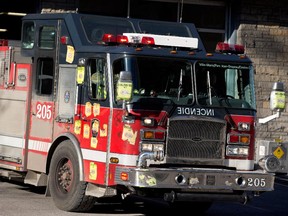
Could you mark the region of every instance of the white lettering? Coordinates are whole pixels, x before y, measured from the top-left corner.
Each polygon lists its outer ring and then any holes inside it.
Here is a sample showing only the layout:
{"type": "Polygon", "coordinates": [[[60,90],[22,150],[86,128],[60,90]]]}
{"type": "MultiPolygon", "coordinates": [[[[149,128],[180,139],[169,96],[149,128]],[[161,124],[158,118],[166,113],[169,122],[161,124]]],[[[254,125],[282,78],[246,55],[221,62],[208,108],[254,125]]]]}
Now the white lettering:
{"type": "Polygon", "coordinates": [[[207,116],[214,116],[215,114],[214,109],[197,108],[182,107],[178,107],[177,110],[177,114],[180,115],[190,115],[207,116]]]}

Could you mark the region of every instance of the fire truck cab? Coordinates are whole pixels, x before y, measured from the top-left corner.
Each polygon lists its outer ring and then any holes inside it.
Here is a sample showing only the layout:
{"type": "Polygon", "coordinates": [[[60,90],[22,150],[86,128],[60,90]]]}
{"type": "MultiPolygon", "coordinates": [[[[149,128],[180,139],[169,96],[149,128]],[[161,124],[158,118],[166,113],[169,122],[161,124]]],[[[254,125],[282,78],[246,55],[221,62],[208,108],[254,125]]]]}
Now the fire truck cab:
{"type": "Polygon", "coordinates": [[[29,14],[23,18],[21,43],[2,40],[0,44],[0,159],[1,175],[9,177],[17,175],[23,176],[25,183],[37,186],[47,186],[47,193],[52,196],[57,207],[66,211],[82,211],[89,210],[97,200],[103,197],[119,197],[124,198],[133,195],[141,197],[162,198],[172,206],[188,207],[187,202],[202,210],[207,209],[213,201],[220,200],[246,202],[251,195],[274,190],[274,173],[265,166],[258,166],[255,160],[255,132],[256,110],[253,70],[252,61],[245,55],[243,46],[219,43],[215,53],[207,53],[193,24],[166,22],[68,13],[66,14],[29,14]]]}

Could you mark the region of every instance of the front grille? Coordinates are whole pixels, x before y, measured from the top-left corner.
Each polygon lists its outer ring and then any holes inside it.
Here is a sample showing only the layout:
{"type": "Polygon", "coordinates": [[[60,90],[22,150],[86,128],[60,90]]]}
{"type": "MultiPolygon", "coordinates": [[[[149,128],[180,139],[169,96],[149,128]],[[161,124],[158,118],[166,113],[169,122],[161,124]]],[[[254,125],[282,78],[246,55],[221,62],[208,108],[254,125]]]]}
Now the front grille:
{"type": "Polygon", "coordinates": [[[166,162],[173,162],[177,161],[183,163],[187,163],[193,161],[202,161],[207,164],[207,159],[216,160],[221,160],[221,162],[224,157],[225,145],[225,137],[226,125],[225,121],[213,118],[209,118],[182,117],[178,117],[169,119],[168,134],[166,150],[166,162]]]}

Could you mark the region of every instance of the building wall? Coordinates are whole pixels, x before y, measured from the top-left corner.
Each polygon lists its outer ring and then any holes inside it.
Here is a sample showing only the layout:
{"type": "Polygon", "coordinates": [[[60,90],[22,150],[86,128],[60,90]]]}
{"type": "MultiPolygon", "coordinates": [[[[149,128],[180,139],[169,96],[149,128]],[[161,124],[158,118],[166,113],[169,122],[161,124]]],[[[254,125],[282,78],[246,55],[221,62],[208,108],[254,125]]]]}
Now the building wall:
{"type": "MultiPolygon", "coordinates": [[[[284,82],[284,88],[288,90],[288,8],[285,0],[242,0],[240,8],[241,8],[238,20],[240,24],[237,33],[238,42],[246,45],[247,55],[253,60],[255,67],[255,86],[257,106],[257,114],[258,118],[262,118],[271,115],[269,96],[274,82],[279,81],[284,82]]],[[[287,109],[281,114],[281,118],[271,121],[265,124],[257,124],[257,128],[258,130],[256,138],[261,139],[271,140],[280,138],[284,141],[288,139],[288,119],[287,109]]]]}

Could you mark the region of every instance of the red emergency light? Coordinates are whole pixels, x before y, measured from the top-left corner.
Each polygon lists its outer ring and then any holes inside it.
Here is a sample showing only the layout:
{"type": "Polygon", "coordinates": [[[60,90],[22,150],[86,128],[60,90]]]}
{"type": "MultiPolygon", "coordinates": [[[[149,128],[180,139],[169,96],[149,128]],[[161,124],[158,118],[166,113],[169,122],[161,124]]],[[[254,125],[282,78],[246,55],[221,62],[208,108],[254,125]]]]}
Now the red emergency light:
{"type": "Polygon", "coordinates": [[[104,34],[102,38],[102,41],[105,43],[116,43],[117,39],[115,36],[116,35],[110,34],[104,34]]]}
{"type": "Polygon", "coordinates": [[[104,34],[102,38],[102,41],[105,43],[109,43],[107,44],[111,43],[124,44],[128,43],[128,39],[127,36],[122,35],[118,35],[116,36],[112,34],[104,34]]]}
{"type": "Polygon", "coordinates": [[[117,43],[115,44],[127,44],[128,42],[128,37],[123,35],[118,35],[116,36],[112,34],[104,34],[102,38],[102,41],[107,44],[113,43],[113,44],[117,43]]]}
{"type": "Polygon", "coordinates": [[[218,42],[216,46],[216,52],[226,53],[243,54],[245,50],[243,45],[234,44],[230,44],[222,42],[218,42]]]}
{"type": "Polygon", "coordinates": [[[60,39],[61,44],[66,45],[68,44],[69,38],[70,37],[65,36],[61,36],[60,39]]]}
{"type": "Polygon", "coordinates": [[[141,44],[148,45],[155,45],[155,43],[154,38],[150,37],[142,37],[141,44]]]}
{"type": "Polygon", "coordinates": [[[141,38],[131,39],[129,40],[128,36],[124,35],[118,35],[116,36],[112,34],[104,34],[102,38],[102,41],[106,44],[135,44],[150,45],[155,45],[154,37],[144,36],[141,38]]]}

